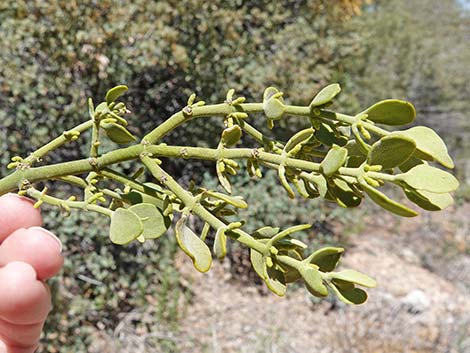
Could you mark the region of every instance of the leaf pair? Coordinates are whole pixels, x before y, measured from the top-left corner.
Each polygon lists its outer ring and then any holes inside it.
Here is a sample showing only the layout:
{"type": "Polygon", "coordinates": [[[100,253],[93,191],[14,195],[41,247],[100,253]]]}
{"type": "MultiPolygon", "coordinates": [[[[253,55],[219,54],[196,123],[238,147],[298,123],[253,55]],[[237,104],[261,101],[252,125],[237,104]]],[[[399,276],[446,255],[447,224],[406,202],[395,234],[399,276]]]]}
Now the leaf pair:
{"type": "Polygon", "coordinates": [[[118,208],[111,217],[110,234],[110,238],[113,243],[120,245],[128,244],[134,240],[138,239],[142,241],[148,239],[157,239],[166,233],[171,223],[170,217],[165,217],[159,209],[155,205],[148,203],[140,203],[127,208],[118,208]]]}
{"type": "Polygon", "coordinates": [[[266,116],[268,120],[268,125],[271,129],[273,125],[273,120],[277,120],[281,119],[286,109],[282,96],[282,92],[273,87],[269,87],[264,91],[263,98],[263,109],[266,116]]]}

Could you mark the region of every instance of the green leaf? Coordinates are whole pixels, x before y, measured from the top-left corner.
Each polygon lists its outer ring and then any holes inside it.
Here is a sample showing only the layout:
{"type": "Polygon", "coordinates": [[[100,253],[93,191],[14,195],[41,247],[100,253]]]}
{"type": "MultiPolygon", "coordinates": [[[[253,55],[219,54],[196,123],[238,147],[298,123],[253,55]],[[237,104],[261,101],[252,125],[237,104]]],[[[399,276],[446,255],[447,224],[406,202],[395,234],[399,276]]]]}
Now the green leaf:
{"type": "Polygon", "coordinates": [[[314,184],[318,191],[321,197],[325,197],[327,195],[328,189],[328,184],[326,178],[322,175],[318,175],[310,174],[309,178],[308,176],[308,181],[314,184]]]}
{"type": "Polygon", "coordinates": [[[110,236],[111,241],[116,244],[121,245],[127,244],[134,240],[138,237],[143,233],[144,229],[143,225],[140,219],[136,214],[132,212],[127,209],[119,208],[111,215],[110,236]]]}
{"type": "Polygon", "coordinates": [[[299,271],[302,277],[309,292],[313,295],[317,297],[326,297],[328,294],[328,290],[323,283],[322,278],[318,270],[314,268],[309,266],[305,266],[299,271]]]}
{"type": "Polygon", "coordinates": [[[212,256],[209,247],[190,229],[186,225],[187,220],[187,216],[183,215],[177,223],[175,229],[176,236],[177,242],[181,249],[192,259],[194,266],[198,271],[202,272],[206,272],[210,269],[212,262],[212,256]]]}
{"type": "Polygon", "coordinates": [[[436,160],[444,166],[448,168],[454,168],[454,163],[448,153],[446,145],[437,133],[428,127],[418,126],[407,130],[396,132],[402,135],[404,135],[414,140],[418,151],[417,157],[428,160],[436,160]]]}
{"type": "Polygon", "coordinates": [[[129,210],[137,215],[140,219],[143,225],[144,230],[141,235],[146,239],[156,239],[160,237],[165,234],[171,225],[171,221],[170,217],[165,217],[162,213],[155,205],[148,203],[141,203],[129,207],[129,210]]]}
{"type": "Polygon", "coordinates": [[[110,122],[102,122],[100,126],[104,129],[108,137],[114,142],[120,144],[127,144],[132,142],[136,140],[136,138],[124,127],[118,124],[110,122]]]}
{"type": "Polygon", "coordinates": [[[222,138],[222,142],[226,147],[230,147],[235,145],[238,143],[242,136],[242,130],[240,126],[238,125],[234,125],[231,127],[227,128],[223,130],[221,140],[222,138]]]}
{"type": "Polygon", "coordinates": [[[319,127],[319,129],[315,131],[314,135],[316,140],[328,146],[338,145],[339,146],[343,146],[347,144],[348,138],[344,136],[337,131],[333,130],[333,129],[330,125],[322,123],[319,127]]]}
{"type": "Polygon", "coordinates": [[[93,103],[92,98],[88,98],[88,107],[89,115],[92,120],[94,120],[95,110],[94,112],[94,107],[93,103]]]}
{"type": "Polygon", "coordinates": [[[387,210],[395,214],[406,217],[413,217],[418,215],[417,212],[389,198],[384,194],[372,187],[365,183],[361,183],[362,188],[375,203],[387,210]]]}
{"type": "Polygon", "coordinates": [[[394,134],[383,137],[372,145],[368,155],[367,161],[369,165],[382,165],[384,169],[391,169],[400,165],[408,160],[416,150],[416,145],[413,139],[407,137],[401,134],[394,134]]]}
{"type": "Polygon", "coordinates": [[[425,164],[422,164],[414,167],[405,173],[396,175],[396,180],[401,181],[413,189],[428,191],[434,193],[446,193],[454,191],[458,188],[459,184],[458,180],[451,174],[442,170],[425,164]]]}
{"type": "Polygon", "coordinates": [[[357,305],[362,304],[367,301],[367,293],[363,290],[359,288],[354,288],[346,290],[339,287],[332,283],[330,283],[330,286],[340,300],[347,304],[357,305]]]}
{"type": "Polygon", "coordinates": [[[252,234],[253,237],[258,238],[270,238],[279,233],[280,229],[281,228],[275,227],[265,226],[255,230],[252,234]]]}
{"type": "Polygon", "coordinates": [[[274,293],[279,296],[284,296],[286,292],[287,287],[283,271],[275,264],[271,267],[266,267],[266,278],[265,282],[266,282],[268,288],[274,293]]]}
{"type": "Polygon", "coordinates": [[[321,106],[332,101],[340,92],[341,88],[339,84],[335,83],[336,84],[331,84],[323,88],[314,98],[310,104],[310,107],[314,107],[321,106]]]}
{"type": "Polygon", "coordinates": [[[361,150],[358,146],[357,142],[355,140],[351,140],[344,146],[348,151],[348,156],[346,164],[347,167],[356,168],[360,166],[366,161],[367,157],[361,150]]]}
{"type": "Polygon", "coordinates": [[[268,119],[273,120],[277,120],[281,119],[285,111],[285,106],[280,100],[275,98],[272,98],[267,101],[263,103],[263,109],[265,114],[268,119]]]}
{"type": "Polygon", "coordinates": [[[447,193],[433,193],[423,190],[415,190],[405,189],[405,193],[408,199],[420,207],[426,210],[431,211],[437,211],[442,210],[450,206],[454,203],[453,197],[447,193]]]}
{"type": "Polygon", "coordinates": [[[340,147],[336,145],[332,145],[334,146],[329,150],[327,154],[321,163],[320,166],[324,175],[330,176],[337,172],[339,168],[343,166],[346,161],[347,157],[348,150],[346,148],[340,147]]]}
{"type": "Polygon", "coordinates": [[[213,247],[214,254],[215,254],[218,259],[222,259],[226,256],[227,250],[226,244],[227,242],[227,237],[225,233],[225,229],[220,227],[217,231],[214,242],[213,247]]]}
{"type": "Polygon", "coordinates": [[[335,273],[332,274],[332,278],[352,283],[366,287],[371,288],[373,288],[377,286],[377,282],[375,280],[368,276],[364,274],[354,270],[349,269],[347,270],[346,270],[335,273]]]}
{"type": "Polygon", "coordinates": [[[106,102],[108,105],[113,102],[122,95],[128,90],[128,87],[124,85],[120,85],[108,90],[108,91],[106,95],[106,102]]]}
{"type": "Polygon", "coordinates": [[[411,103],[404,101],[392,99],[388,99],[379,102],[373,105],[360,114],[367,114],[367,119],[368,119],[374,122],[388,125],[392,126],[403,125],[411,123],[414,119],[416,115],[416,111],[411,103]]]}
{"type": "Polygon", "coordinates": [[[266,265],[265,260],[262,254],[257,251],[253,249],[250,249],[250,260],[253,268],[258,275],[258,276],[264,280],[265,280],[266,276],[266,265]]]}
{"type": "Polygon", "coordinates": [[[263,95],[263,109],[266,116],[269,120],[277,120],[281,119],[285,111],[285,106],[282,97],[282,93],[277,90],[276,88],[272,87],[268,87],[265,91],[263,95]]]}
{"type": "Polygon", "coordinates": [[[314,264],[318,266],[320,271],[325,272],[331,272],[336,268],[339,261],[344,251],[344,248],[332,247],[326,247],[316,251],[308,257],[309,262],[314,264]]]}
{"type": "Polygon", "coordinates": [[[159,198],[142,193],[138,191],[133,190],[125,194],[121,194],[122,199],[131,204],[131,205],[135,205],[143,203],[146,203],[155,205],[158,209],[163,210],[163,200],[159,199],[159,198]]]}

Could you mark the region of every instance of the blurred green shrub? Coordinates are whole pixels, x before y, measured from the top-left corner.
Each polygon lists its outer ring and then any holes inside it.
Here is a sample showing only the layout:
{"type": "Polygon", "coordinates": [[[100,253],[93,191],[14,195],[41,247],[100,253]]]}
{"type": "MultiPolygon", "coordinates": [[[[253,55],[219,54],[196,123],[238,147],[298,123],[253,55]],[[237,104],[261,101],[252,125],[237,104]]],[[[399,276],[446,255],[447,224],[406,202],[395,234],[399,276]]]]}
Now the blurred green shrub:
{"type": "MultiPolygon", "coordinates": [[[[318,88],[335,79],[337,68],[345,57],[355,55],[357,44],[353,33],[345,30],[344,25],[351,16],[359,13],[362,0],[342,0],[337,2],[291,0],[282,2],[264,1],[186,1],[104,0],[63,1],[59,0],[2,0],[0,4],[0,121],[0,168],[6,166],[12,155],[25,155],[65,129],[85,120],[87,112],[86,97],[103,97],[106,89],[120,83],[126,83],[132,88],[126,100],[139,121],[137,135],[165,119],[185,104],[188,94],[193,91],[207,101],[222,100],[228,88],[232,87],[247,97],[260,97],[265,87],[271,85],[287,88],[286,94],[298,103],[307,103],[318,88]]],[[[61,276],[53,282],[60,289],[56,302],[57,309],[53,312],[46,329],[43,352],[87,352],[93,331],[104,328],[110,333],[120,321],[120,315],[144,304],[148,296],[158,298],[155,311],[158,320],[166,320],[171,327],[177,321],[178,277],[171,265],[175,249],[173,241],[146,244],[143,251],[131,246],[124,251],[113,246],[99,230],[105,227],[88,226],[99,221],[90,216],[85,217],[74,215],[64,220],[52,211],[47,210],[45,224],[61,236],[66,246],[66,264],[61,276]]],[[[202,145],[212,143],[206,138],[218,125],[201,121],[188,132],[183,128],[170,138],[178,143],[199,140],[202,145]]],[[[176,176],[188,179],[200,176],[201,163],[185,163],[188,167],[177,164],[169,168],[176,176]]],[[[55,160],[84,157],[87,151],[81,151],[73,145],[54,154],[55,160]]],[[[278,202],[276,207],[282,215],[284,207],[291,207],[278,202]]],[[[259,223],[264,222],[259,209],[259,223]]],[[[7,171],[1,168],[0,175],[5,175],[7,171]]]]}

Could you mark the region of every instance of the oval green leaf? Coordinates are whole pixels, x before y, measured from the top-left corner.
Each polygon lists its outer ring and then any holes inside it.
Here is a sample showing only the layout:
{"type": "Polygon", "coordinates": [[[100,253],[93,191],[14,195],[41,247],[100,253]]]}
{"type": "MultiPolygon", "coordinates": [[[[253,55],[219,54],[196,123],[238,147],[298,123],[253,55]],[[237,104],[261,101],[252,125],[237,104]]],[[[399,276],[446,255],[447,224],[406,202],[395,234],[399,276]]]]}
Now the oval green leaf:
{"type": "Polygon", "coordinates": [[[156,239],[160,237],[165,234],[171,225],[171,221],[170,217],[165,217],[162,213],[154,204],[148,203],[141,203],[129,207],[129,210],[137,215],[140,219],[143,225],[144,230],[141,235],[146,239],[156,239]]]}
{"type": "Polygon", "coordinates": [[[325,176],[330,176],[337,172],[339,168],[343,166],[346,161],[348,152],[347,148],[336,146],[338,145],[332,145],[334,146],[330,149],[320,165],[322,171],[325,176]]]}
{"type": "Polygon", "coordinates": [[[190,229],[186,225],[187,220],[187,216],[182,216],[176,225],[175,230],[177,242],[181,249],[192,259],[194,266],[198,271],[202,272],[206,272],[210,269],[212,262],[212,256],[209,247],[190,229]]]}
{"type": "Polygon", "coordinates": [[[326,247],[316,251],[311,255],[308,258],[309,263],[312,263],[318,266],[320,271],[325,272],[330,272],[334,270],[337,266],[341,257],[344,252],[344,248],[332,247],[326,247]]]}
{"type": "Polygon", "coordinates": [[[107,136],[114,142],[120,144],[127,144],[132,142],[136,140],[136,138],[124,127],[115,123],[103,122],[99,125],[105,130],[107,136]]]}
{"type": "Polygon", "coordinates": [[[370,288],[374,288],[377,286],[377,282],[372,278],[364,274],[354,270],[349,269],[347,270],[346,270],[335,273],[332,274],[332,278],[337,279],[370,288]]]}
{"type": "Polygon", "coordinates": [[[451,174],[442,170],[425,164],[422,164],[414,167],[405,173],[396,175],[396,179],[403,182],[411,188],[414,189],[428,191],[434,193],[446,193],[454,191],[458,188],[459,184],[458,180],[451,174]]]}
{"type": "Polygon", "coordinates": [[[378,102],[367,109],[360,114],[367,114],[367,119],[368,119],[374,122],[388,125],[392,126],[403,125],[411,123],[414,119],[416,115],[416,112],[413,105],[410,103],[405,101],[392,99],[389,99],[378,102]]]}
{"type": "Polygon", "coordinates": [[[127,209],[122,208],[118,208],[111,217],[110,234],[110,238],[113,243],[120,245],[128,244],[134,240],[138,237],[143,233],[144,229],[143,225],[140,219],[136,214],[132,212],[127,209]]]}
{"type": "Polygon", "coordinates": [[[361,187],[374,202],[383,208],[395,214],[406,217],[414,217],[418,215],[417,212],[387,197],[387,196],[376,189],[370,186],[364,182],[365,183],[361,183],[361,187]]]}
{"type": "Polygon", "coordinates": [[[321,106],[332,101],[336,96],[340,93],[341,89],[340,85],[336,83],[327,86],[322,89],[314,98],[310,104],[310,108],[321,106]]]}
{"type": "Polygon", "coordinates": [[[227,250],[226,244],[227,242],[227,237],[225,233],[225,229],[221,228],[220,227],[217,231],[214,242],[213,247],[213,249],[214,253],[218,259],[222,259],[226,256],[227,250]]]}
{"type": "Polygon", "coordinates": [[[368,155],[367,161],[369,165],[381,165],[385,169],[391,169],[400,165],[408,160],[416,150],[416,145],[414,140],[401,134],[393,134],[388,136],[383,137],[372,145],[368,155]]]}
{"type": "Polygon", "coordinates": [[[446,193],[433,193],[423,190],[415,190],[405,189],[405,193],[408,199],[420,207],[426,210],[431,211],[439,211],[451,206],[454,202],[453,198],[450,194],[446,193]]]}
{"type": "Polygon", "coordinates": [[[240,126],[238,125],[234,125],[231,127],[227,128],[223,130],[221,138],[222,142],[226,147],[230,147],[235,145],[238,143],[242,136],[242,130],[240,126]]]}
{"type": "Polygon", "coordinates": [[[421,126],[417,126],[403,131],[397,132],[401,135],[404,135],[414,140],[418,151],[417,156],[427,160],[436,160],[444,166],[448,168],[454,168],[454,163],[448,152],[447,148],[444,142],[435,131],[427,127],[421,126]]]}
{"type": "Polygon", "coordinates": [[[302,277],[309,292],[313,295],[317,297],[325,297],[328,295],[328,291],[327,287],[323,283],[322,278],[318,270],[314,268],[309,266],[305,266],[302,270],[299,271],[302,277]]]}
{"type": "Polygon", "coordinates": [[[106,95],[106,102],[108,105],[113,102],[122,95],[128,90],[128,87],[124,85],[120,85],[108,90],[108,91],[106,95]]]}
{"type": "Polygon", "coordinates": [[[256,238],[270,238],[277,234],[280,230],[280,228],[276,227],[265,226],[255,230],[252,234],[252,236],[256,238]]]}
{"type": "Polygon", "coordinates": [[[362,304],[367,301],[368,296],[366,292],[360,288],[344,289],[330,282],[330,286],[333,290],[338,298],[343,302],[347,304],[356,305],[362,304]]]}
{"type": "Polygon", "coordinates": [[[257,251],[253,249],[250,249],[250,260],[253,268],[258,275],[258,276],[264,280],[266,279],[266,264],[263,255],[257,251]]]}

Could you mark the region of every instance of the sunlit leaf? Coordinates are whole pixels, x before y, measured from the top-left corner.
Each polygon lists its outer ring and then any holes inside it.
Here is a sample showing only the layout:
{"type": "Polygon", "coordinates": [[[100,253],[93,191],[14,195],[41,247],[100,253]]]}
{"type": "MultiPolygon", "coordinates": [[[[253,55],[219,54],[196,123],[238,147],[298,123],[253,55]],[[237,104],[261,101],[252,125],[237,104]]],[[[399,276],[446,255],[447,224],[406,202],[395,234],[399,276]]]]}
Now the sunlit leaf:
{"type": "Polygon", "coordinates": [[[264,280],[266,279],[266,264],[262,254],[257,251],[253,249],[250,249],[250,260],[253,268],[258,275],[258,276],[264,280]]]}
{"type": "Polygon", "coordinates": [[[364,274],[354,270],[349,269],[338,272],[332,274],[332,278],[337,279],[344,281],[349,282],[366,287],[371,288],[373,288],[377,286],[377,282],[372,278],[364,274]]]}
{"type": "Polygon", "coordinates": [[[425,164],[422,164],[414,167],[405,173],[396,175],[397,180],[403,182],[408,186],[414,189],[427,191],[435,193],[446,193],[454,191],[458,188],[459,184],[458,180],[451,174],[442,170],[425,164]]]}
{"type": "Polygon", "coordinates": [[[143,233],[144,229],[143,225],[140,219],[136,214],[132,212],[127,209],[122,208],[118,208],[111,217],[110,234],[110,238],[113,243],[120,245],[128,244],[134,240],[138,237],[143,233]]]}
{"type": "Polygon", "coordinates": [[[234,125],[230,127],[223,130],[221,140],[222,138],[222,142],[226,147],[230,147],[236,145],[239,141],[242,136],[242,130],[240,126],[238,125],[234,125]]]}
{"type": "Polygon", "coordinates": [[[146,239],[156,239],[160,237],[165,234],[171,225],[171,221],[170,217],[165,217],[159,209],[155,205],[148,203],[141,203],[129,207],[129,210],[136,214],[140,219],[143,225],[144,230],[141,235],[146,239]]]}
{"type": "Polygon", "coordinates": [[[328,152],[327,154],[320,164],[323,174],[327,176],[330,176],[337,172],[339,168],[343,166],[346,161],[348,150],[345,148],[334,145],[328,152]]]}
{"type": "Polygon", "coordinates": [[[108,91],[106,95],[106,102],[108,105],[113,102],[122,95],[128,90],[128,87],[124,85],[120,85],[108,90],[108,91]]]}
{"type": "Polygon", "coordinates": [[[340,92],[341,88],[339,84],[335,83],[336,84],[331,84],[323,88],[314,98],[310,104],[310,107],[314,107],[321,106],[332,101],[340,92]]]}
{"type": "Polygon", "coordinates": [[[319,272],[314,268],[309,266],[305,266],[300,272],[301,275],[309,292],[313,295],[319,297],[326,297],[328,294],[328,290],[323,283],[322,278],[319,272]]]}
{"type": "Polygon", "coordinates": [[[226,245],[227,241],[227,237],[223,228],[219,228],[217,231],[215,238],[213,247],[214,253],[218,259],[223,259],[226,255],[227,251],[227,247],[226,245]]]}
{"type": "Polygon", "coordinates": [[[265,91],[263,97],[263,109],[266,116],[269,120],[276,120],[281,119],[285,111],[285,106],[282,98],[279,91],[273,87],[268,87],[265,91]]]}
{"type": "Polygon", "coordinates": [[[254,232],[252,234],[253,237],[258,238],[270,238],[279,233],[280,229],[281,228],[275,227],[265,226],[258,229],[254,232]]]}
{"type": "Polygon", "coordinates": [[[276,264],[271,267],[266,267],[266,278],[265,282],[266,282],[268,288],[274,293],[279,296],[284,296],[287,288],[285,279],[284,274],[281,270],[276,264]]]}
{"type": "Polygon", "coordinates": [[[190,229],[186,225],[187,220],[187,216],[183,215],[177,223],[175,229],[176,237],[179,247],[192,259],[194,266],[198,271],[202,272],[206,272],[210,269],[212,262],[212,256],[209,247],[190,229]]]}
{"type": "Polygon", "coordinates": [[[367,114],[367,119],[379,123],[393,126],[409,124],[413,121],[416,115],[416,112],[412,104],[408,102],[394,99],[389,99],[378,102],[367,109],[360,114],[367,114]]]}
{"type": "Polygon", "coordinates": [[[428,160],[436,160],[444,166],[448,168],[453,168],[454,164],[448,152],[446,145],[436,132],[427,127],[422,126],[418,126],[406,130],[397,132],[401,135],[404,135],[414,140],[417,148],[417,157],[428,160]]]}

